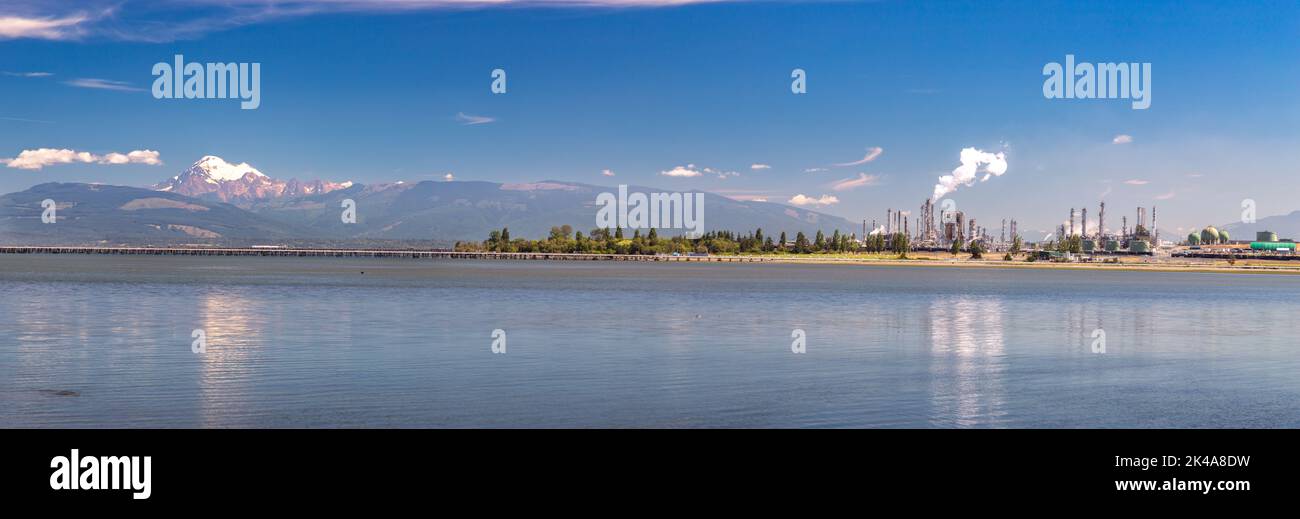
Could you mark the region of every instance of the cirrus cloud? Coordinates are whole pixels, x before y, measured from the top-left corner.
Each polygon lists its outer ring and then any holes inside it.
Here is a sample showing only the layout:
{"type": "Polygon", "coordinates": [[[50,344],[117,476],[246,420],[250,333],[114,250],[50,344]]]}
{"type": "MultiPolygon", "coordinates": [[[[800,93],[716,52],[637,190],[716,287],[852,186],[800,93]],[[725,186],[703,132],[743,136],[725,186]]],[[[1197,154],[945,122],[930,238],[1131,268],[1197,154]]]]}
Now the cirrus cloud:
{"type": "Polygon", "coordinates": [[[492,117],[467,114],[463,112],[458,112],[455,118],[457,121],[464,125],[475,125],[491,123],[496,121],[496,118],[492,117]]]}
{"type": "Polygon", "coordinates": [[[861,187],[871,186],[877,183],[879,179],[877,175],[868,175],[864,173],[859,173],[857,177],[850,177],[836,182],[831,185],[831,189],[835,191],[843,191],[855,189],[861,187]]]}
{"type": "Polygon", "coordinates": [[[63,82],[64,84],[75,87],[117,91],[130,92],[144,91],[143,88],[136,87],[126,82],[95,78],[78,78],[63,82]]]}
{"type": "Polygon", "coordinates": [[[618,9],[625,8],[654,8],[718,2],[727,0],[155,0],[148,2],[133,0],[9,0],[0,10],[0,39],[80,40],[89,36],[128,41],[164,42],[201,37],[207,34],[246,26],[320,15],[343,14],[386,14],[428,11],[481,10],[516,7],[547,9],[586,8],[618,9]]]}
{"type": "Polygon", "coordinates": [[[38,16],[0,15],[0,39],[29,39],[62,40],[77,38],[83,34],[82,24],[90,18],[83,13],[77,13],[64,16],[38,16]]]}
{"type": "Polygon", "coordinates": [[[847,167],[861,165],[873,161],[883,153],[883,148],[879,147],[871,147],[867,149],[866,155],[861,159],[856,161],[836,164],[834,165],[838,167],[847,167]]]}

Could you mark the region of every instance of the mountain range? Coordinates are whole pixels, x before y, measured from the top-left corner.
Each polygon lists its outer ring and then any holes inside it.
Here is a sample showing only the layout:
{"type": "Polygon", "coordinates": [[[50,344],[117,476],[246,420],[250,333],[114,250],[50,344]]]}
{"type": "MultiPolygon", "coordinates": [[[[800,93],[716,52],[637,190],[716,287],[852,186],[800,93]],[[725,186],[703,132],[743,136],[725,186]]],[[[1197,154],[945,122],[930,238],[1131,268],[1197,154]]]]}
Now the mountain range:
{"type": "MultiPolygon", "coordinates": [[[[583,232],[596,227],[597,195],[618,189],[570,182],[501,183],[478,181],[433,181],[366,184],[344,182],[277,180],[244,163],[235,164],[207,155],[179,174],[150,188],[74,183],[47,183],[0,197],[0,243],[17,244],[109,245],[221,244],[225,245],[330,243],[337,244],[389,241],[418,242],[446,247],[457,241],[481,241],[490,231],[508,227],[514,237],[543,238],[552,226],[567,224],[583,232]],[[42,223],[43,200],[56,201],[56,224],[42,223]],[[345,200],[355,203],[356,223],[342,222],[345,200]]],[[[854,223],[839,217],[777,203],[735,200],[705,192],[704,229],[748,232],[760,227],[769,235],[826,232],[861,232],[854,223]]],[[[653,192],[652,188],[629,186],[630,192],[653,192]]],[[[659,229],[662,235],[679,234],[669,229],[659,229]]]]}

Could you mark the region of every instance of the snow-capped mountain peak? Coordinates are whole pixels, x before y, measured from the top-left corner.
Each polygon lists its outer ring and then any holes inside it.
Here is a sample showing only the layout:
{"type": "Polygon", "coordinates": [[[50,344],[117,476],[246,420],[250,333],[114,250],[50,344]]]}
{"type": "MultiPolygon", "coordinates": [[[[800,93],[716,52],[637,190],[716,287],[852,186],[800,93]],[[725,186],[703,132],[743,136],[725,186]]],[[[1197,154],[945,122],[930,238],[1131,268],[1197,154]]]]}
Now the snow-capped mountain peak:
{"type": "Polygon", "coordinates": [[[203,157],[180,174],[154,186],[155,190],[173,192],[187,196],[213,199],[238,205],[249,205],[260,200],[321,194],[353,186],[351,182],[338,183],[318,180],[306,181],[273,179],[247,163],[232,164],[217,156],[209,155],[203,157]]]}
{"type": "Polygon", "coordinates": [[[231,164],[216,156],[208,155],[193,164],[187,171],[201,174],[215,181],[230,181],[239,180],[249,173],[259,177],[267,176],[247,163],[231,164]]]}

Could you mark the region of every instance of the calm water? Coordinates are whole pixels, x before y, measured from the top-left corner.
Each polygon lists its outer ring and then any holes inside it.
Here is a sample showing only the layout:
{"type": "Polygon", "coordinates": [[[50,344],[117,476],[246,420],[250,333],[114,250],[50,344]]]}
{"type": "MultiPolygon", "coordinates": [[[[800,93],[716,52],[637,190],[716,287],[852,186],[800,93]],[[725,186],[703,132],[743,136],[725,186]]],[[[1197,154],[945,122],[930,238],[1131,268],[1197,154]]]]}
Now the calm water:
{"type": "Polygon", "coordinates": [[[1300,345],[1292,325],[1300,310],[1300,276],[1044,271],[843,266],[508,262],[401,260],[68,256],[0,256],[0,427],[518,427],[522,426],[773,427],[1300,427],[1300,345]],[[807,354],[791,354],[791,331],[806,330],[807,354]],[[493,329],[507,332],[507,354],[491,353],[493,329]],[[207,353],[191,353],[193,329],[207,332],[207,353]],[[1106,353],[1093,353],[1093,330],[1105,330],[1106,353]]]}

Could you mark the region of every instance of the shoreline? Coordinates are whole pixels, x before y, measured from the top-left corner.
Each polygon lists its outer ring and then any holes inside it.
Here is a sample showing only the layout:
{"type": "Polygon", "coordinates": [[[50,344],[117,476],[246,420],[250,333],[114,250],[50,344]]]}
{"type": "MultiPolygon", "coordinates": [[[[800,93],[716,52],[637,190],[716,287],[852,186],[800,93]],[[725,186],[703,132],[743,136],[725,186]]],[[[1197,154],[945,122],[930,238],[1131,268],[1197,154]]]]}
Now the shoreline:
{"type": "Polygon", "coordinates": [[[1006,261],[999,258],[977,259],[917,256],[909,259],[900,259],[878,255],[727,255],[691,256],[635,255],[571,253],[523,253],[467,252],[428,250],[323,248],[319,249],[258,248],[152,247],[0,246],[0,255],[57,255],[61,254],[96,255],[240,256],[257,257],[338,257],[361,258],[452,259],[559,261],[605,261],[713,263],[766,263],[900,267],[1076,270],[1266,274],[1300,275],[1300,262],[1294,265],[1273,263],[1255,264],[1243,260],[1241,265],[1164,261],[1123,261],[1116,263],[1061,263],[1046,261],[1029,262],[1022,259],[1006,261]]]}

